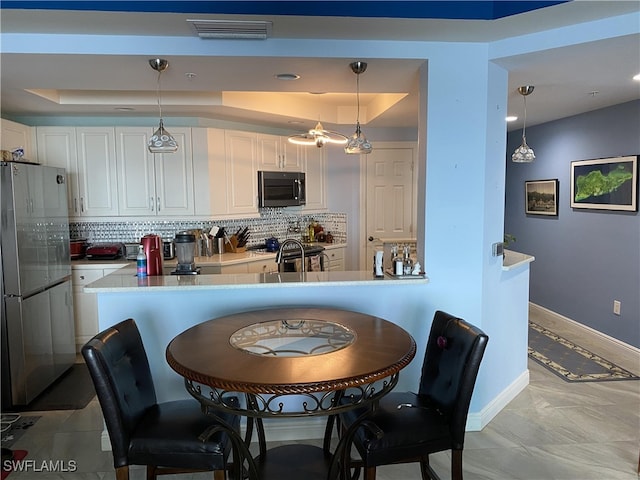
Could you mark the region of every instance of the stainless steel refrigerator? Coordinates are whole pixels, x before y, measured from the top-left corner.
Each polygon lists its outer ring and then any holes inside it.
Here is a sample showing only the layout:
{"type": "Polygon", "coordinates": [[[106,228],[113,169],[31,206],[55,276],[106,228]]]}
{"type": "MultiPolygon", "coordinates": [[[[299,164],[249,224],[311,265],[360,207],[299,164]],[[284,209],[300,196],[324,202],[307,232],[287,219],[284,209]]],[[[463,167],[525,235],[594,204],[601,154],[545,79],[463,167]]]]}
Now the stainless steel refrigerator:
{"type": "Polygon", "coordinates": [[[1,210],[0,236],[2,309],[1,328],[1,358],[2,410],[28,404],[75,362],[75,333],[72,296],[66,175],[64,169],[23,163],[2,162],[0,188],[1,210]]]}

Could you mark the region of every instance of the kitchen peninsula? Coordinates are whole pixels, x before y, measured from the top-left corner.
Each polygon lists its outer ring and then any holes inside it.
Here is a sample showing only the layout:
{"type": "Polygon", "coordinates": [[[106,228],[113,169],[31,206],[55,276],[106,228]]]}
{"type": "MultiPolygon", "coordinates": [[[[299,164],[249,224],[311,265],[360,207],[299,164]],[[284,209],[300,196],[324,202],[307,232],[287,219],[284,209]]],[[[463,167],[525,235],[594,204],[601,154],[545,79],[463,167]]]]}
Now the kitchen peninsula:
{"type": "MultiPolygon", "coordinates": [[[[417,302],[410,300],[428,295],[428,279],[424,277],[414,279],[374,278],[371,271],[349,271],[266,273],[256,273],[177,276],[173,275],[137,278],[132,265],[112,273],[86,286],[85,293],[95,293],[97,297],[99,330],[102,330],[126,318],[134,318],[140,330],[148,354],[159,402],[189,397],[181,377],[170,368],[165,360],[165,349],[171,339],[194,325],[229,314],[273,307],[294,306],[336,308],[360,312],[384,318],[402,327],[423,344],[429,325],[429,319],[417,302]]],[[[268,439],[303,439],[322,434],[322,423],[315,420],[289,422],[281,419],[268,428],[268,439]]],[[[399,388],[412,388],[419,375],[420,360],[409,365],[399,383],[399,388]]]]}

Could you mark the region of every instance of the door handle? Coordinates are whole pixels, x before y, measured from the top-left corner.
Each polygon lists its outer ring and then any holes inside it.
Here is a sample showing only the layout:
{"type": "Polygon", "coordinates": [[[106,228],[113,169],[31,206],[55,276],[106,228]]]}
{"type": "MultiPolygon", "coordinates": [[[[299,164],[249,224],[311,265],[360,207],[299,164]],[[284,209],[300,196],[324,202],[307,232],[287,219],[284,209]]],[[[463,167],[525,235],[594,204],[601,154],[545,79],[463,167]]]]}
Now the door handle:
{"type": "Polygon", "coordinates": [[[369,240],[370,242],[374,241],[374,237],[373,236],[369,236],[368,238],[368,242],[369,240]]]}

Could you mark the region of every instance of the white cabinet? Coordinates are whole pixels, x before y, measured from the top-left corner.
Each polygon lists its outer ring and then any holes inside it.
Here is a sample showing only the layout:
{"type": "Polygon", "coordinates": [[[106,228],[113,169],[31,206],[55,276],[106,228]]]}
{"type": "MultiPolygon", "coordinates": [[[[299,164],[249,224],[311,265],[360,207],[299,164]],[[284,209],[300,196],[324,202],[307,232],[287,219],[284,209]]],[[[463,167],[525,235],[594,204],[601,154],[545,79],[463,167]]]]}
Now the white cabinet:
{"type": "Polygon", "coordinates": [[[65,168],[68,179],[69,213],[71,217],[106,216],[118,216],[116,173],[115,133],[113,128],[106,127],[36,127],[36,138],[39,162],[43,164],[65,168]]]}
{"type": "Polygon", "coordinates": [[[105,265],[98,264],[96,266],[84,265],[80,268],[72,267],[72,281],[75,327],[75,337],[76,351],[79,352],[81,347],[89,340],[98,333],[99,329],[98,319],[96,294],[83,292],[84,286],[97,280],[117,270],[122,266],[115,268],[105,268],[105,265]]]}
{"type": "Polygon", "coordinates": [[[215,129],[193,129],[193,160],[196,173],[194,181],[195,214],[218,217],[241,218],[258,216],[257,189],[256,133],[215,129]]]}
{"type": "Polygon", "coordinates": [[[247,265],[247,273],[269,273],[278,271],[278,264],[276,263],[274,258],[269,259],[271,260],[266,260],[250,262],[247,265]]]}
{"type": "Polygon", "coordinates": [[[328,256],[329,261],[329,265],[328,269],[325,267],[328,271],[345,271],[345,247],[333,247],[331,248],[327,248],[324,253],[328,256]]]}
{"type": "Polygon", "coordinates": [[[142,216],[157,215],[173,216],[194,215],[194,187],[191,142],[191,128],[172,128],[171,132],[178,142],[179,147],[176,153],[160,154],[153,154],[148,151],[147,144],[152,132],[148,127],[135,128],[131,127],[116,128],[117,159],[119,182],[118,202],[120,215],[142,216]]]}
{"type": "Polygon", "coordinates": [[[313,212],[327,210],[326,193],[326,148],[308,147],[299,146],[300,149],[304,149],[301,155],[304,160],[304,167],[306,182],[306,203],[303,210],[307,212],[313,212]]]}
{"type": "Polygon", "coordinates": [[[80,216],[118,216],[116,171],[115,130],[110,127],[76,127],[78,177],[79,211],[80,216]]]}
{"type": "Polygon", "coordinates": [[[37,161],[36,153],[34,145],[34,129],[28,126],[4,119],[0,119],[0,149],[11,151],[17,148],[22,147],[24,151],[24,159],[33,162],[37,161]]]}
{"type": "Polygon", "coordinates": [[[300,154],[301,150],[300,146],[295,145],[288,142],[287,137],[265,134],[257,134],[257,142],[258,170],[277,171],[302,171],[303,167],[302,163],[303,159],[300,154]]]}

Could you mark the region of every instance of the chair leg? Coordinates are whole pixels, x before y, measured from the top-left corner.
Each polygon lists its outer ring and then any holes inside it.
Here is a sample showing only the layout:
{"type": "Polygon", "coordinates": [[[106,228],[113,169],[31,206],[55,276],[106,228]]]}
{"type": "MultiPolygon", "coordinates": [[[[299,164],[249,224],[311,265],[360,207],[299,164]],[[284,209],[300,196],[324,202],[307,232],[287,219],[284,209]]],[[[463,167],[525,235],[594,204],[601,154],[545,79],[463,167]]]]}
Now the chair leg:
{"type": "Polygon", "coordinates": [[[129,480],[129,469],[128,465],[124,465],[126,466],[119,467],[115,469],[116,476],[116,480],[129,480]]]}
{"type": "Polygon", "coordinates": [[[462,457],[462,449],[452,449],[452,480],[463,480],[462,457]]]}
{"type": "Polygon", "coordinates": [[[157,467],[152,465],[147,465],[146,468],[146,479],[149,480],[156,480],[157,478],[157,467]]]}
{"type": "Polygon", "coordinates": [[[376,467],[374,466],[372,467],[366,467],[362,470],[364,470],[364,479],[362,480],[375,480],[376,478],[376,467]]]}
{"type": "MultiPolygon", "coordinates": [[[[432,468],[430,465],[429,456],[427,455],[419,459],[421,471],[421,476],[422,480],[441,480],[440,478],[432,468]]],[[[454,478],[456,477],[451,477],[454,478]]]]}

